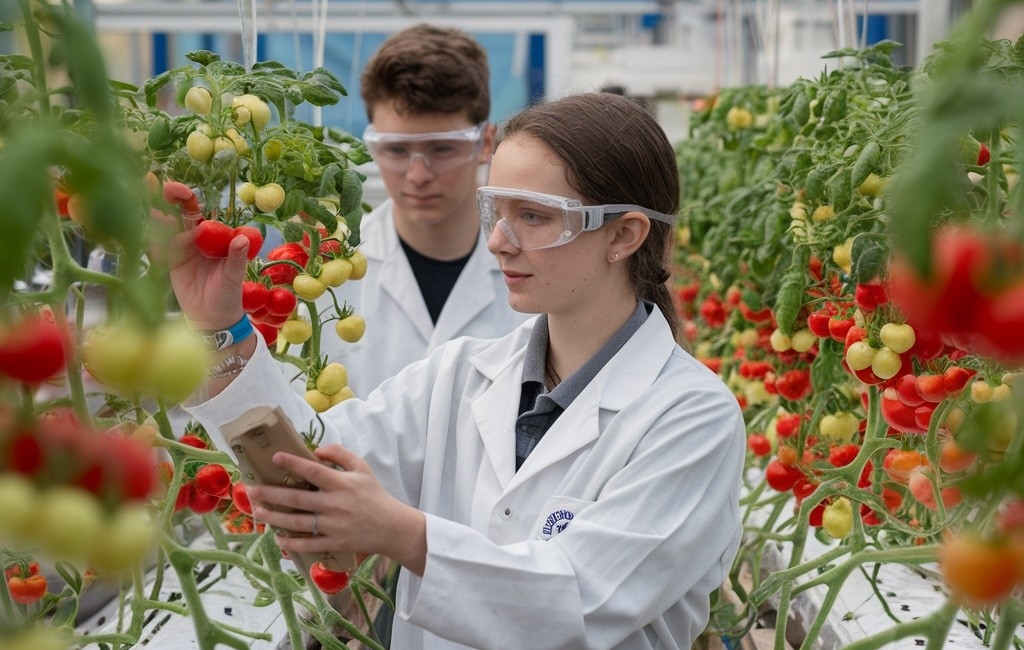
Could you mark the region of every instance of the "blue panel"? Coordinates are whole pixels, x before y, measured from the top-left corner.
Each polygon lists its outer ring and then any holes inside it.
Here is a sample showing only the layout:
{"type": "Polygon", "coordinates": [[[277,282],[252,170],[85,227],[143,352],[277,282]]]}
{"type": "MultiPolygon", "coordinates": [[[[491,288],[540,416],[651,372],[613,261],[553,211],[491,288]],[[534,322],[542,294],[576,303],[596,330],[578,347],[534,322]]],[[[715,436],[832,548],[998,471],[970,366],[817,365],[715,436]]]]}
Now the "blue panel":
{"type": "Polygon", "coordinates": [[[169,41],[167,33],[161,32],[154,32],[152,35],[152,76],[156,76],[170,69],[168,64],[169,50],[169,41]]]}
{"type": "Polygon", "coordinates": [[[869,45],[883,40],[889,37],[889,17],[882,15],[869,15],[867,18],[866,31],[866,43],[869,45]]]}
{"type": "Polygon", "coordinates": [[[545,74],[545,34],[531,34],[529,38],[528,97],[531,104],[542,101],[546,95],[545,74]]]}

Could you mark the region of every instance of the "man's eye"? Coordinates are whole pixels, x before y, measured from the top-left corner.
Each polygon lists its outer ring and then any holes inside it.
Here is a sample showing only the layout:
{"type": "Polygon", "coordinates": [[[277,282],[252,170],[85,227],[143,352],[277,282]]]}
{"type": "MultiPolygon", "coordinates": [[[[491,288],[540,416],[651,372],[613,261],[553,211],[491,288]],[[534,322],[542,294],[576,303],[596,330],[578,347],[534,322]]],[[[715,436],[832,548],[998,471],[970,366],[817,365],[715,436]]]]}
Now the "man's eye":
{"type": "Polygon", "coordinates": [[[382,154],[389,157],[407,157],[409,154],[408,146],[395,144],[381,146],[381,150],[382,154]]]}

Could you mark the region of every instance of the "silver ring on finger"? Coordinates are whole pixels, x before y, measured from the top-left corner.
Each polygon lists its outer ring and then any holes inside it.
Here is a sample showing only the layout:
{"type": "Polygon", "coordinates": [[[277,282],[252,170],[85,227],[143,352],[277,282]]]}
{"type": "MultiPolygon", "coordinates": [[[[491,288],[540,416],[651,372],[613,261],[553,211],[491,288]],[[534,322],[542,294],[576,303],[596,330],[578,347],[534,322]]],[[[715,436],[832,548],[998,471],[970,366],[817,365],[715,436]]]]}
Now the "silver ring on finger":
{"type": "Polygon", "coordinates": [[[312,523],[311,532],[312,536],[319,536],[318,525],[318,513],[313,513],[313,519],[312,523]]]}

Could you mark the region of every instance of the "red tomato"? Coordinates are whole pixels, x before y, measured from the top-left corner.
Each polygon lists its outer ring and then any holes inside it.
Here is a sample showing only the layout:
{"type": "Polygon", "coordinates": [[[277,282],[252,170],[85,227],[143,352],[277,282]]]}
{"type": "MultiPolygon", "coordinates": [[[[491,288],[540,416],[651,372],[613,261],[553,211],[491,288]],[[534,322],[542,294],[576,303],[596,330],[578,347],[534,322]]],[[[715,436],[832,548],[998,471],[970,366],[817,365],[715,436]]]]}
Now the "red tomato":
{"type": "Polygon", "coordinates": [[[748,437],[748,447],[754,455],[760,457],[767,456],[771,451],[771,443],[765,435],[761,434],[750,434],[748,437]]]}
{"type": "Polygon", "coordinates": [[[808,315],[807,320],[808,329],[817,336],[822,338],[831,336],[829,325],[830,320],[833,314],[828,309],[820,309],[808,315]]]}
{"type": "Polygon", "coordinates": [[[185,434],[178,440],[183,444],[200,449],[206,449],[208,444],[199,437],[189,434],[185,434]]]}
{"type": "Polygon", "coordinates": [[[253,312],[264,307],[267,303],[271,289],[261,282],[249,281],[244,281],[242,287],[242,303],[243,309],[247,312],[253,312]]]}
{"type": "Polygon", "coordinates": [[[888,296],[884,286],[880,284],[862,283],[857,283],[855,290],[855,303],[865,312],[872,311],[878,307],[888,302],[888,296]]]}
{"type": "Polygon", "coordinates": [[[193,489],[193,484],[190,482],[183,482],[180,487],[175,499],[174,511],[177,512],[188,506],[190,502],[193,489]]]}
{"type": "Polygon", "coordinates": [[[790,400],[797,400],[801,399],[810,393],[811,389],[810,377],[807,370],[797,369],[785,371],[775,380],[775,387],[779,395],[790,400]]]}
{"type": "Polygon", "coordinates": [[[916,407],[924,403],[924,400],[919,393],[916,386],[916,377],[911,374],[907,374],[900,377],[894,387],[895,389],[897,398],[904,404],[910,407],[916,407]]]}
{"type": "Polygon", "coordinates": [[[228,495],[231,491],[231,478],[229,473],[221,464],[211,463],[202,467],[196,472],[195,479],[196,487],[201,491],[207,494],[218,498],[222,498],[228,495]]]}
{"type": "Polygon", "coordinates": [[[925,429],[921,429],[915,419],[914,409],[908,406],[899,400],[895,389],[891,387],[882,392],[881,411],[883,418],[892,428],[905,433],[924,433],[925,429]]]}
{"type": "Polygon", "coordinates": [[[717,293],[712,293],[707,296],[699,308],[699,312],[701,316],[710,327],[721,327],[725,324],[727,313],[723,304],[717,293]]]}
{"type": "Polygon", "coordinates": [[[46,592],[47,588],[47,583],[46,579],[43,575],[38,574],[23,578],[17,576],[8,578],[8,586],[12,598],[16,603],[27,605],[34,603],[41,599],[46,592]]]}
{"type": "Polygon", "coordinates": [[[891,480],[897,483],[904,485],[908,484],[911,472],[915,469],[927,463],[925,456],[919,452],[914,450],[910,450],[890,449],[887,453],[883,462],[883,469],[891,480]]]}
{"type": "Polygon", "coordinates": [[[947,393],[943,385],[943,375],[926,374],[917,376],[915,383],[916,390],[921,398],[925,401],[936,404],[942,401],[947,397],[947,393]]]}
{"type": "Polygon", "coordinates": [[[788,466],[783,464],[778,460],[772,460],[767,466],[765,470],[765,479],[769,486],[777,491],[782,492],[788,491],[792,489],[797,480],[804,477],[803,471],[794,466],[788,466]]]}
{"type": "Polygon", "coordinates": [[[680,286],[677,290],[677,295],[680,301],[684,303],[689,303],[694,301],[699,293],[701,287],[700,282],[696,280],[686,285],[680,286]]]}
{"type": "Polygon", "coordinates": [[[12,378],[22,382],[35,384],[50,378],[64,368],[67,355],[67,339],[53,318],[53,314],[45,311],[40,314],[29,315],[13,325],[0,331],[0,371],[12,378]]]}
{"type": "Polygon", "coordinates": [[[4,466],[10,470],[29,477],[35,476],[46,464],[46,458],[43,447],[37,436],[27,432],[16,436],[8,443],[4,456],[4,466]]]}
{"type": "Polygon", "coordinates": [[[837,316],[832,316],[829,320],[828,326],[830,336],[835,340],[841,342],[845,342],[848,332],[855,324],[853,318],[845,318],[837,316]]]}
{"type": "Polygon", "coordinates": [[[794,414],[790,413],[779,416],[776,423],[776,431],[778,436],[782,438],[789,438],[796,434],[799,430],[802,418],[799,414],[794,414]]]}
{"type": "Polygon", "coordinates": [[[791,489],[798,503],[813,493],[818,486],[818,484],[811,481],[804,477],[800,477],[793,485],[791,489]]]}
{"type": "Polygon", "coordinates": [[[277,316],[289,315],[293,312],[297,304],[297,299],[294,293],[282,287],[276,287],[270,290],[267,301],[266,307],[269,313],[277,316]]]}
{"type": "Polygon", "coordinates": [[[834,447],[829,451],[829,463],[836,467],[843,467],[849,464],[855,459],[858,454],[860,449],[860,445],[850,443],[834,447]]]}
{"type": "Polygon", "coordinates": [[[957,366],[951,366],[942,374],[942,386],[948,397],[955,397],[964,389],[967,383],[976,373],[976,371],[957,366]]]}
{"type": "Polygon", "coordinates": [[[188,500],[188,505],[191,510],[198,514],[205,514],[214,511],[220,504],[221,500],[219,497],[211,495],[198,488],[196,484],[192,483],[189,491],[188,500]]]}
{"type": "Polygon", "coordinates": [[[257,322],[253,324],[254,328],[262,335],[265,341],[268,346],[275,344],[279,333],[278,329],[265,323],[257,322]]]}
{"type": "Polygon", "coordinates": [[[245,483],[237,482],[232,487],[232,492],[231,492],[233,503],[238,510],[247,515],[252,515],[252,508],[245,483]]]}
{"type": "Polygon", "coordinates": [[[225,258],[228,254],[230,243],[234,236],[234,229],[222,222],[209,220],[203,220],[195,227],[195,242],[197,247],[202,254],[210,258],[225,258]]]}
{"type": "Polygon", "coordinates": [[[350,578],[346,572],[337,572],[327,569],[321,562],[317,562],[310,567],[310,577],[316,587],[326,594],[331,595],[338,593],[347,587],[350,578]]]}
{"type": "Polygon", "coordinates": [[[246,237],[249,241],[247,253],[247,259],[251,260],[256,257],[263,244],[264,239],[262,234],[257,228],[250,226],[241,226],[234,229],[232,238],[242,235],[246,237]]]}
{"type": "Polygon", "coordinates": [[[1003,601],[1009,596],[1015,586],[1016,570],[1014,559],[1005,543],[1001,541],[990,543],[973,536],[962,534],[948,537],[939,552],[939,562],[945,582],[950,588],[954,597],[975,607],[990,606],[1003,601]]]}
{"type": "Polygon", "coordinates": [[[987,165],[991,158],[991,154],[989,149],[985,143],[979,143],[978,155],[976,162],[977,166],[982,166],[987,165]]]}

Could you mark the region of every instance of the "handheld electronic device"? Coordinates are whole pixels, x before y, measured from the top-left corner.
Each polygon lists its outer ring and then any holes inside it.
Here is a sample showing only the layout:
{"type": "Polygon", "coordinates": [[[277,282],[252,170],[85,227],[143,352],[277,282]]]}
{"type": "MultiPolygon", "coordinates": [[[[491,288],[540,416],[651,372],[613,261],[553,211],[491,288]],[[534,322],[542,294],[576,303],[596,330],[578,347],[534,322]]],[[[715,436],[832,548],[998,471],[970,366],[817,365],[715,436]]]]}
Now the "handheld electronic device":
{"type": "MultiPolygon", "coordinates": [[[[298,476],[292,475],[284,468],[274,464],[271,459],[276,452],[282,451],[317,462],[323,462],[315,457],[279,407],[259,406],[247,411],[237,419],[223,426],[221,430],[237,459],[243,482],[249,485],[264,484],[284,486],[298,489],[315,490],[319,489],[298,476]]],[[[357,565],[355,554],[339,553],[309,554],[289,553],[289,558],[308,575],[311,566],[319,560],[328,570],[340,572],[353,570],[357,565]]],[[[288,533],[294,535],[310,536],[310,533],[288,533]]]]}

